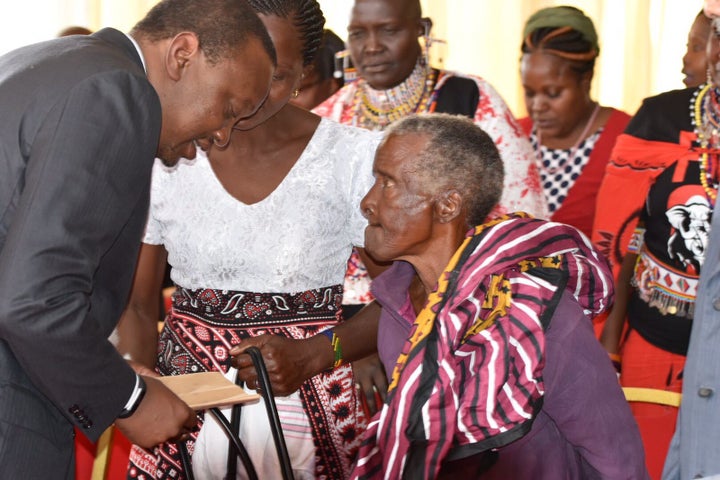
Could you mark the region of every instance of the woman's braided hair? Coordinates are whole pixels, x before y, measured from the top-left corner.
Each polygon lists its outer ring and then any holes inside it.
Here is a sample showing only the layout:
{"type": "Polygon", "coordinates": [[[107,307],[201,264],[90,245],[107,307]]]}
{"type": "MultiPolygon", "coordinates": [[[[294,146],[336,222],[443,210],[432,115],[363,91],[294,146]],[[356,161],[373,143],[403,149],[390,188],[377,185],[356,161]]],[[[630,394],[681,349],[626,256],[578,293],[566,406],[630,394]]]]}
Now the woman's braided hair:
{"type": "Polygon", "coordinates": [[[596,40],[597,36],[591,20],[580,10],[574,7],[563,6],[561,7],[551,7],[538,12],[531,18],[526,26],[526,33],[521,49],[524,54],[543,51],[571,62],[573,70],[582,74],[593,70],[599,51],[596,40]],[[562,18],[570,19],[569,23],[582,26],[582,28],[569,25],[560,25],[562,18]],[[544,23],[551,23],[553,26],[540,26],[544,23]],[[538,25],[537,29],[532,27],[533,24],[538,25]]]}
{"type": "Polygon", "coordinates": [[[303,66],[311,65],[322,42],[325,18],[317,0],[247,0],[253,9],[259,14],[276,16],[282,18],[294,17],[293,21],[303,39],[303,66]]]}

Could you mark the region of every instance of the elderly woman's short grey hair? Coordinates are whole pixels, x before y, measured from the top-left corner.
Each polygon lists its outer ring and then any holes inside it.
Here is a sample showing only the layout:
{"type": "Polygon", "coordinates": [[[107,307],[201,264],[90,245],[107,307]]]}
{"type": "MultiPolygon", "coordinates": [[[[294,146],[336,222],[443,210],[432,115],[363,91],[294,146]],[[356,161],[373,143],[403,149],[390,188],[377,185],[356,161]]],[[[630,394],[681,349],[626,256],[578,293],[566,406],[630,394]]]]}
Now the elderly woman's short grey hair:
{"type": "Polygon", "coordinates": [[[473,226],[485,222],[489,213],[498,202],[502,194],[504,174],[503,164],[496,146],[490,136],[467,117],[444,114],[421,114],[406,117],[392,124],[385,132],[383,143],[390,137],[411,134],[427,137],[427,147],[417,160],[417,174],[425,183],[432,194],[453,189],[460,193],[467,209],[467,224],[473,226]]]}

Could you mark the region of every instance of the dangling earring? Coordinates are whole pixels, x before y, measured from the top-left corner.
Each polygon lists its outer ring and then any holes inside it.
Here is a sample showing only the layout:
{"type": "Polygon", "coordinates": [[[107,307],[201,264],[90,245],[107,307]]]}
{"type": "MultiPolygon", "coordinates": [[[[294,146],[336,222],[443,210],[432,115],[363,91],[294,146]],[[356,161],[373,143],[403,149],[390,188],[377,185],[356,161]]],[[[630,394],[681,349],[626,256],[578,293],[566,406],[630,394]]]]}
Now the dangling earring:
{"type": "Polygon", "coordinates": [[[343,56],[340,55],[344,52],[339,52],[334,55],[334,68],[333,77],[340,80],[344,79],[343,64],[343,56]]]}
{"type": "Polygon", "coordinates": [[[343,79],[343,82],[348,82],[357,79],[357,72],[352,64],[349,50],[343,50],[335,53],[335,69],[333,76],[338,79],[343,79]]]}
{"type": "Polygon", "coordinates": [[[712,73],[710,65],[708,65],[706,71],[706,82],[709,86],[710,85],[713,83],[712,73]]]}
{"type": "Polygon", "coordinates": [[[420,60],[420,65],[424,67],[429,66],[429,49],[431,45],[432,41],[430,36],[430,32],[432,27],[432,20],[428,17],[421,19],[423,27],[423,43],[420,60]]]}
{"type": "Polygon", "coordinates": [[[293,90],[292,94],[293,98],[297,98],[299,96],[300,90],[301,89],[297,88],[293,90]]]}

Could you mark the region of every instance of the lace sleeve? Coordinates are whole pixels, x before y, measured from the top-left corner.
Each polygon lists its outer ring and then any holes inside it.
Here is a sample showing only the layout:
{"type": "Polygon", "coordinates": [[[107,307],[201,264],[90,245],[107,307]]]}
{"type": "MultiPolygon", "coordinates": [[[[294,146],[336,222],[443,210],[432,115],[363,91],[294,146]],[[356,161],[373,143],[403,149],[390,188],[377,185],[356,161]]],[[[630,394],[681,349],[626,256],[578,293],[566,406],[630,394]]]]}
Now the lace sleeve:
{"type": "Polygon", "coordinates": [[[161,233],[161,226],[154,215],[155,208],[154,208],[159,197],[162,194],[161,189],[162,182],[159,175],[161,167],[160,161],[156,159],[152,174],[151,195],[150,203],[144,236],[143,237],[143,243],[155,245],[159,245],[163,244],[163,241],[161,233]]]}

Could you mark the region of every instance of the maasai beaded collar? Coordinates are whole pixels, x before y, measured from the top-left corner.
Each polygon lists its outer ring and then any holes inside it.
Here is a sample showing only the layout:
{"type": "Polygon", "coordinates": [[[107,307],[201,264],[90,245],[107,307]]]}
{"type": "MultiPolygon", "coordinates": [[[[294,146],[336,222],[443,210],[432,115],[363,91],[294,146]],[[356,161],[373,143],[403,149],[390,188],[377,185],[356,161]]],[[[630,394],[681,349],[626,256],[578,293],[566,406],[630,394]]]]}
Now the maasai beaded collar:
{"type": "Polygon", "coordinates": [[[718,183],[717,179],[718,157],[720,153],[720,105],[718,101],[720,94],[717,87],[713,87],[710,82],[695,90],[691,103],[691,122],[698,139],[699,147],[695,149],[700,153],[700,182],[713,208],[717,197],[718,183]],[[709,160],[712,156],[714,161],[709,160]]]}
{"type": "Polygon", "coordinates": [[[404,82],[390,89],[384,90],[375,90],[363,79],[358,80],[358,86],[353,100],[355,113],[354,118],[356,125],[367,129],[376,130],[382,130],[391,123],[412,113],[420,113],[425,110],[434,87],[437,76],[436,72],[419,60],[413,71],[404,82]]]}

